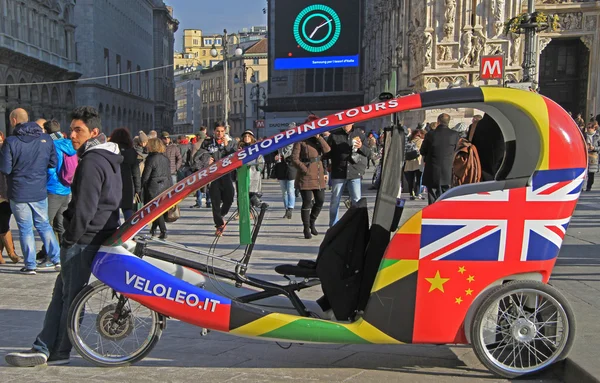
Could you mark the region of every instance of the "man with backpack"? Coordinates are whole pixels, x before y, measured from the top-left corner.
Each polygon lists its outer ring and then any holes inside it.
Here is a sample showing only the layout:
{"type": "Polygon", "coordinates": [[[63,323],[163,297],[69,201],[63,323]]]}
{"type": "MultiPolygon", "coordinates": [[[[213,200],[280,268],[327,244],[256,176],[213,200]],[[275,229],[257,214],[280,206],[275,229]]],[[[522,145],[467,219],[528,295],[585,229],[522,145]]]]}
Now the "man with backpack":
{"type": "Polygon", "coordinates": [[[37,230],[47,251],[51,262],[56,271],[60,271],[61,267],[60,258],[60,246],[48,220],[47,173],[47,168],[55,168],[57,164],[56,150],[51,137],[43,132],[41,127],[36,122],[28,122],[29,117],[24,109],[18,108],[11,112],[9,118],[15,134],[6,139],[0,150],[0,171],[7,176],[8,190],[7,195],[19,229],[21,247],[25,260],[25,266],[19,272],[29,275],[35,275],[37,266],[35,248],[34,225],[37,230]]]}
{"type": "MultiPolygon", "coordinates": [[[[60,126],[59,122],[53,119],[44,123],[44,130],[51,136],[56,151],[57,159],[57,168],[48,168],[47,175],[48,213],[49,224],[51,224],[58,238],[59,244],[62,240],[62,236],[65,230],[63,224],[63,213],[67,208],[71,198],[71,184],[78,162],[78,157],[70,139],[65,138],[60,131],[60,126]]],[[[50,268],[55,266],[48,260],[45,246],[41,251],[37,253],[37,259],[42,261],[38,263],[38,268],[50,268]]]]}

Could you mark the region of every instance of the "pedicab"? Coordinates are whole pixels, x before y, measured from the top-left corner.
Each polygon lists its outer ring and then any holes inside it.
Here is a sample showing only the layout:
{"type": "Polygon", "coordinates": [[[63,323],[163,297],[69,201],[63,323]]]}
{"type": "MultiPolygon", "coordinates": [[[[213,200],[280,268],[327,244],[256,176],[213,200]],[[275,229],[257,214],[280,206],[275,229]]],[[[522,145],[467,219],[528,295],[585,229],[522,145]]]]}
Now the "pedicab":
{"type": "Polygon", "coordinates": [[[539,372],[566,357],[575,339],[575,321],[572,309],[563,295],[548,283],[583,184],[587,163],[583,137],[573,120],[557,103],[536,93],[497,87],[485,87],[434,91],[406,96],[347,110],[283,132],[237,152],[177,183],[131,217],[103,246],[93,262],[93,274],[99,280],[88,285],[71,304],[69,319],[69,335],[76,350],[86,359],[100,366],[119,366],[139,362],[154,348],[169,317],[207,329],[244,337],[295,343],[390,344],[470,344],[480,361],[495,374],[509,378],[539,372]],[[137,236],[141,229],[196,190],[264,154],[341,126],[406,111],[433,108],[475,108],[487,113],[500,125],[506,144],[505,158],[493,181],[455,187],[400,225],[400,184],[405,138],[401,128],[386,129],[381,180],[370,223],[363,201],[351,209],[326,234],[318,254],[309,254],[296,265],[280,265],[274,270],[288,278],[288,283],[275,283],[251,276],[249,263],[265,211],[264,207],[255,217],[251,240],[240,259],[219,257],[228,267],[215,267],[212,253],[162,240],[162,245],[207,258],[203,263],[151,247],[154,240],[137,236]],[[321,285],[325,296],[318,302],[299,298],[299,291],[321,285]],[[341,239],[354,241],[349,249],[355,255],[346,258],[341,239]]]}

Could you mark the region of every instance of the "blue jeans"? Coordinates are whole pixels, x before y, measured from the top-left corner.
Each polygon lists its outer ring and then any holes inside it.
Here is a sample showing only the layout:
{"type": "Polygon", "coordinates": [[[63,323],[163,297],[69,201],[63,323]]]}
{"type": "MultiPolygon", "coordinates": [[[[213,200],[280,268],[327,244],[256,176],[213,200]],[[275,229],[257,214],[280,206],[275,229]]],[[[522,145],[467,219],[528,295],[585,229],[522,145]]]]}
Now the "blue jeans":
{"type": "Polygon", "coordinates": [[[199,188],[196,193],[196,204],[201,207],[202,205],[202,199],[204,195],[204,192],[203,194],[199,188]]]}
{"type": "Polygon", "coordinates": [[[90,279],[92,262],[100,246],[96,245],[84,245],[76,244],[68,248],[62,248],[60,253],[61,271],[56,280],[51,300],[46,313],[42,329],[33,345],[33,349],[42,352],[48,356],[61,359],[68,357],[72,348],[67,331],[67,322],[69,309],[73,300],[86,285],[90,279]]]}
{"type": "Polygon", "coordinates": [[[296,196],[295,195],[294,180],[279,180],[280,187],[282,192],[284,205],[284,208],[289,209],[294,209],[296,196]]]}
{"type": "Polygon", "coordinates": [[[48,211],[48,198],[38,202],[18,203],[10,201],[11,208],[19,229],[19,234],[20,243],[24,257],[24,261],[26,268],[35,270],[37,266],[36,261],[36,254],[35,239],[33,231],[34,225],[42,241],[43,245],[47,252],[49,258],[52,263],[56,264],[60,262],[60,246],[51,225],[49,224],[48,211]]]}
{"type": "Polygon", "coordinates": [[[361,198],[361,178],[358,178],[349,180],[343,179],[332,179],[332,189],[330,205],[330,221],[329,223],[331,228],[338,220],[338,215],[339,205],[343,191],[346,185],[348,186],[349,193],[353,204],[357,203],[361,198]]]}

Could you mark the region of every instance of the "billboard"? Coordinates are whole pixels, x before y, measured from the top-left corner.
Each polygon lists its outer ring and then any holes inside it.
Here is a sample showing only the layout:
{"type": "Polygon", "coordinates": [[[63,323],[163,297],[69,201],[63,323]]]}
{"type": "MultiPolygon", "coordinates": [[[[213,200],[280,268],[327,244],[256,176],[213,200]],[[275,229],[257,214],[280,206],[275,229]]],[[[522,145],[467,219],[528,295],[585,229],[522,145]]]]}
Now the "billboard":
{"type": "Polygon", "coordinates": [[[277,1],[275,7],[275,19],[274,38],[275,42],[274,63],[274,70],[283,70],[346,67],[359,67],[360,37],[360,0],[295,0],[293,1],[277,1]]]}

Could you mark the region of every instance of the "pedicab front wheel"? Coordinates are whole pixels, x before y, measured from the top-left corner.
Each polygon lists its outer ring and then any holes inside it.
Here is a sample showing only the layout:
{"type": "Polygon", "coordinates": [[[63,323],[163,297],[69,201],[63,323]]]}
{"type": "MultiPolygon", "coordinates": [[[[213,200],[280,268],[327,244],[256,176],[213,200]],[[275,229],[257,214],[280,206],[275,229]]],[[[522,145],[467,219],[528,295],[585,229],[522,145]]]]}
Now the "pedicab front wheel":
{"type": "Polygon", "coordinates": [[[565,358],[573,345],[575,334],[575,320],[573,312],[566,299],[559,291],[549,285],[534,281],[512,281],[496,288],[489,292],[477,309],[471,329],[471,340],[475,353],[480,361],[491,371],[503,377],[510,378],[540,372],[552,364],[565,358]]]}
{"type": "Polygon", "coordinates": [[[166,318],[160,314],[144,306],[121,295],[108,286],[99,281],[95,281],[83,289],[74,300],[70,308],[68,318],[68,334],[72,344],[79,354],[85,359],[99,366],[108,367],[124,366],[140,361],[152,350],[159,340],[162,333],[163,324],[166,318]]]}

